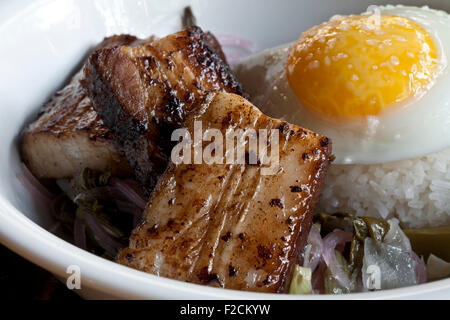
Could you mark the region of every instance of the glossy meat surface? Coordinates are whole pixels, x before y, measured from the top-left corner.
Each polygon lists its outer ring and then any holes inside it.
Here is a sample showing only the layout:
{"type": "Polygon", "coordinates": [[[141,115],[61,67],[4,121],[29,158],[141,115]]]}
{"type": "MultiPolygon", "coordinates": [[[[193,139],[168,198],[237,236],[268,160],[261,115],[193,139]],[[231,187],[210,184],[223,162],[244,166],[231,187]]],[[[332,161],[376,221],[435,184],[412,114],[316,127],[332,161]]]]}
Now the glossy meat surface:
{"type": "Polygon", "coordinates": [[[170,135],[173,129],[180,126],[196,99],[208,91],[225,91],[240,94],[242,91],[240,85],[231,73],[229,67],[209,45],[211,39],[197,27],[192,27],[185,30],[157,40],[148,45],[134,47],[124,46],[98,50],[91,55],[85,69],[86,80],[84,84],[88,91],[95,109],[101,116],[105,123],[114,133],[118,143],[126,156],[138,179],[150,190],[155,184],[159,175],[163,172],[167,165],[167,156],[171,146],[170,135]]]}
{"type": "MultiPolygon", "coordinates": [[[[39,178],[70,178],[86,167],[103,171],[110,171],[116,175],[131,175],[132,171],[125,158],[114,143],[113,134],[104,124],[93,108],[90,100],[79,82],[83,77],[83,72],[79,71],[64,88],[59,91],[47,102],[35,121],[26,127],[22,134],[21,147],[22,158],[30,170],[39,178]]],[[[105,48],[120,45],[129,45],[142,41],[133,36],[127,35],[119,35],[106,38],[94,49],[105,48]]]]}
{"type": "MultiPolygon", "coordinates": [[[[262,175],[263,165],[258,162],[252,165],[238,164],[170,164],[154,190],[146,209],[143,223],[133,231],[128,248],[121,251],[118,256],[118,261],[123,264],[146,272],[183,281],[234,289],[267,292],[285,292],[290,281],[294,264],[309,232],[314,206],[319,194],[321,183],[329,164],[331,145],[327,138],[296,126],[264,116],[258,109],[238,95],[225,93],[208,94],[202,103],[196,104],[186,121],[186,126],[193,137],[194,121],[201,121],[203,128],[215,128],[224,134],[231,129],[275,129],[279,134],[279,163],[273,175],[262,175]]],[[[212,142],[203,142],[203,149],[212,142]]]]}

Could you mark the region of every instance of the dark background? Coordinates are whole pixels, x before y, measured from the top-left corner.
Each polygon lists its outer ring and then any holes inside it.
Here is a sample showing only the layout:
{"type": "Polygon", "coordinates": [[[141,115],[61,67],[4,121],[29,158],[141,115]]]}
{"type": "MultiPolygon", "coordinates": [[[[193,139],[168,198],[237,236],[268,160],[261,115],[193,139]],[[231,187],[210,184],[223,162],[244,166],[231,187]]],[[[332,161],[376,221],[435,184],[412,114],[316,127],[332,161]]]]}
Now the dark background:
{"type": "Polygon", "coordinates": [[[2,299],[51,300],[70,301],[81,300],[74,291],[70,290],[50,273],[26,260],[13,252],[4,246],[0,244],[0,296],[2,299]]]}

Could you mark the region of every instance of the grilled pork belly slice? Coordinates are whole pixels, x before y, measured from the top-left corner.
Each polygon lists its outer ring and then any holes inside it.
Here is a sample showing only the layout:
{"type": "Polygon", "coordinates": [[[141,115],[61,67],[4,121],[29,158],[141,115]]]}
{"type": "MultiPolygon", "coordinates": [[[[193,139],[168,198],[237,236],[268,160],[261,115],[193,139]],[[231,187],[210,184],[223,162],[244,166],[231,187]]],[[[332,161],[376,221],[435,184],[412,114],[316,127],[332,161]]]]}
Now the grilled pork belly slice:
{"type": "MultiPolygon", "coordinates": [[[[90,100],[79,82],[83,77],[83,72],[79,71],[63,89],[59,91],[47,102],[35,121],[26,127],[22,134],[21,149],[22,159],[35,176],[42,178],[70,178],[86,167],[97,170],[110,171],[116,175],[132,175],[132,171],[123,155],[115,145],[112,132],[106,127],[93,108],[90,100]]],[[[152,37],[145,40],[138,40],[135,36],[125,35],[118,35],[105,38],[95,49],[107,48],[112,46],[138,44],[142,42],[152,41],[152,37]]]]}
{"type": "Polygon", "coordinates": [[[151,45],[133,47],[123,46],[98,50],[91,55],[85,68],[85,84],[95,109],[101,116],[104,122],[114,133],[117,141],[138,178],[149,191],[154,186],[159,175],[164,171],[168,162],[167,157],[171,147],[170,136],[173,129],[180,126],[196,99],[208,91],[224,91],[241,94],[241,87],[232,74],[228,66],[208,44],[215,41],[197,27],[192,27],[185,30],[154,41],[151,45]]]}
{"type": "MultiPolygon", "coordinates": [[[[254,165],[236,164],[170,164],[155,188],[145,211],[144,222],[133,231],[128,248],[121,250],[117,259],[120,263],[146,272],[183,281],[234,289],[267,292],[285,292],[290,282],[294,264],[309,232],[314,206],[319,195],[321,183],[329,164],[331,145],[326,137],[287,123],[267,117],[249,102],[240,96],[226,93],[210,93],[202,103],[197,104],[186,120],[186,126],[193,138],[194,121],[201,121],[203,128],[218,129],[224,136],[230,129],[276,129],[279,134],[279,165],[274,175],[263,175],[264,166],[258,161],[254,165]]],[[[246,141],[238,140],[233,150],[246,141]]],[[[203,150],[212,142],[203,142],[203,150]]]]}
{"type": "Polygon", "coordinates": [[[45,111],[40,115],[38,119],[27,127],[23,133],[21,147],[22,159],[33,174],[39,178],[70,178],[74,176],[86,167],[97,170],[110,171],[116,175],[133,174],[125,158],[115,145],[112,132],[107,128],[92,107],[90,101],[79,84],[82,73],[78,73],[73,78],[70,84],[60,91],[47,103],[45,111]]]}

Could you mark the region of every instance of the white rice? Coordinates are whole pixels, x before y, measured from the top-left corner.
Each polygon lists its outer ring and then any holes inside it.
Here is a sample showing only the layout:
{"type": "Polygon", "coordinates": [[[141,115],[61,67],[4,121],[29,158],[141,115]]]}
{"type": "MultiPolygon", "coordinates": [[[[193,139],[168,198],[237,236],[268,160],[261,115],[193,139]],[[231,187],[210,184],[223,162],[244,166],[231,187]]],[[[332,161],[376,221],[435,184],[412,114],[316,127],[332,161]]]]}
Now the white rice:
{"type": "Polygon", "coordinates": [[[450,148],[445,150],[420,158],[380,164],[366,165],[357,164],[353,165],[331,165],[324,186],[317,210],[325,213],[346,212],[360,216],[368,216],[386,218],[398,217],[403,227],[412,228],[428,226],[435,226],[446,225],[450,223],[450,148]]]}

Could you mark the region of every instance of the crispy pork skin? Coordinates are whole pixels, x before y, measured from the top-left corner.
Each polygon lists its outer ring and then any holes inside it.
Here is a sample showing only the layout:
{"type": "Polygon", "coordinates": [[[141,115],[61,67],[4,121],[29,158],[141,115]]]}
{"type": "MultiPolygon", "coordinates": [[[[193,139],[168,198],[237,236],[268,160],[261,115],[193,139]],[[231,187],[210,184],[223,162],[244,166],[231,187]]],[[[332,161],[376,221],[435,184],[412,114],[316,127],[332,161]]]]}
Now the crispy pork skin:
{"type": "Polygon", "coordinates": [[[173,129],[180,126],[196,99],[208,91],[224,91],[241,94],[241,86],[235,79],[226,63],[222,60],[217,52],[209,47],[211,40],[199,27],[192,27],[182,31],[154,41],[151,45],[135,46],[122,46],[98,50],[91,55],[85,68],[85,78],[84,85],[87,89],[95,109],[101,116],[104,122],[114,133],[117,141],[138,178],[149,191],[154,186],[159,175],[164,171],[168,162],[167,157],[171,146],[170,135],[173,129]]]}
{"type": "MultiPolygon", "coordinates": [[[[128,248],[122,250],[116,258],[120,263],[146,272],[183,281],[234,289],[267,292],[285,292],[292,276],[293,268],[310,229],[313,209],[319,194],[322,180],[329,165],[331,146],[328,138],[299,127],[263,115],[257,108],[240,96],[227,93],[210,93],[202,102],[195,105],[184,124],[193,137],[194,121],[201,121],[203,128],[216,129],[224,135],[232,129],[277,129],[279,146],[279,164],[272,175],[263,174],[263,169],[267,164],[216,164],[170,164],[153,191],[145,212],[144,222],[133,231],[128,248]]],[[[232,152],[247,140],[238,140],[232,152]]],[[[204,149],[212,142],[203,142],[204,149]]],[[[276,144],[270,144],[269,148],[275,148],[276,144]]]]}
{"type": "MultiPolygon", "coordinates": [[[[79,71],[64,88],[59,91],[47,102],[35,121],[26,127],[22,133],[21,142],[21,149],[22,159],[31,171],[39,178],[70,178],[86,167],[103,171],[110,171],[116,175],[132,175],[132,171],[123,155],[115,145],[112,132],[106,127],[93,108],[90,100],[79,82],[83,77],[83,72],[79,71]]],[[[135,36],[125,35],[116,35],[104,39],[95,49],[107,48],[112,46],[138,44],[142,41],[149,41],[153,39],[139,40],[135,36]]]]}

